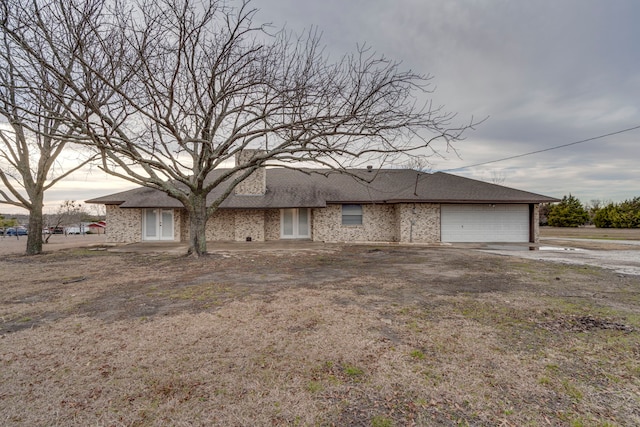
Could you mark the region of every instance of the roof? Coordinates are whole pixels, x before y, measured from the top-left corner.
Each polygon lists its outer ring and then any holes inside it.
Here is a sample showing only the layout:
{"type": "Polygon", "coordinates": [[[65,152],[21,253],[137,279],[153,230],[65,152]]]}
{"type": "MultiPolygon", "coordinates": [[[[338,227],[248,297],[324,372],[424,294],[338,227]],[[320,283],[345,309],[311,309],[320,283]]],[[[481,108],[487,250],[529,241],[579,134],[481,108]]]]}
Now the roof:
{"type": "MultiPolygon", "coordinates": [[[[558,199],[520,190],[440,172],[431,174],[407,169],[391,169],[371,170],[363,169],[349,170],[345,173],[323,169],[307,169],[267,168],[266,173],[266,191],[264,195],[243,195],[231,194],[219,207],[225,209],[258,209],[304,207],[310,208],[323,207],[332,203],[476,203],[541,203],[558,201],[558,199]]],[[[122,208],[182,208],[181,203],[159,190],[143,187],[89,200],[85,202],[113,205],[118,205],[122,208]]],[[[211,203],[222,194],[227,185],[223,183],[210,194],[207,200],[211,203]]],[[[223,171],[213,171],[214,176],[223,171]]]]}

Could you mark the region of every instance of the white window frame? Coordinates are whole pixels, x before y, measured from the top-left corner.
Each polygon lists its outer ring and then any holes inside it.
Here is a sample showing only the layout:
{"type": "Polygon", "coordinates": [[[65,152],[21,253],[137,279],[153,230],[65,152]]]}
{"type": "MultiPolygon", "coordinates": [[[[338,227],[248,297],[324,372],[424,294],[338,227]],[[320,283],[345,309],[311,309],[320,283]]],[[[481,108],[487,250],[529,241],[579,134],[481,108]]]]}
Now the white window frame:
{"type": "Polygon", "coordinates": [[[280,236],[281,239],[307,239],[311,237],[311,209],[307,208],[291,208],[287,209],[281,209],[280,236]],[[285,212],[291,213],[292,225],[292,235],[285,234],[285,212]],[[301,230],[301,218],[300,211],[304,211],[306,215],[306,230],[301,230]]]}
{"type": "Polygon", "coordinates": [[[361,204],[343,204],[341,207],[341,226],[363,226],[363,209],[361,204]]]}
{"type": "Polygon", "coordinates": [[[143,209],[142,214],[142,239],[145,241],[170,241],[175,240],[174,229],[175,212],[171,209],[143,209]],[[152,222],[149,222],[150,218],[146,214],[152,211],[154,216],[152,222]],[[149,236],[148,232],[149,228],[154,229],[154,234],[149,236]]]}

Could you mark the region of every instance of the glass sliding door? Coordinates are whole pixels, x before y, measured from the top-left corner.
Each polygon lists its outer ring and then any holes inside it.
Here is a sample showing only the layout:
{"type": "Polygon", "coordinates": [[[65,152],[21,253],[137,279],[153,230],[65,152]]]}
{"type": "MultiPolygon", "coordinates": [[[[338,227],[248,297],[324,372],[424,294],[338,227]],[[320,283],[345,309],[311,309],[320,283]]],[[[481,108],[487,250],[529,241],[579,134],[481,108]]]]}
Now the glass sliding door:
{"type": "Polygon", "coordinates": [[[281,239],[302,239],[310,237],[310,213],[308,208],[294,208],[290,209],[281,209],[281,239]]]}
{"type": "Polygon", "coordinates": [[[166,210],[162,210],[161,216],[160,227],[160,240],[174,240],[174,221],[173,210],[168,210],[164,209],[166,210]]]}
{"type": "Polygon", "coordinates": [[[144,209],[144,218],[143,231],[144,229],[143,238],[145,240],[158,240],[158,219],[157,210],[153,209],[144,209]]]}

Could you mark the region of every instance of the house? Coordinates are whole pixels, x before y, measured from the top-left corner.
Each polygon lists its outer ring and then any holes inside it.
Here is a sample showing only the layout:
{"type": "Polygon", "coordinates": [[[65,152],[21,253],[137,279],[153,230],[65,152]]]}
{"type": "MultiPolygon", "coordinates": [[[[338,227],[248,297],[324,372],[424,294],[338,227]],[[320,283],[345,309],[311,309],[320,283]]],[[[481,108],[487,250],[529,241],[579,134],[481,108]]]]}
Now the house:
{"type": "MultiPolygon", "coordinates": [[[[406,243],[467,242],[538,242],[539,203],[558,201],[554,198],[440,172],[433,174],[403,169],[361,169],[340,173],[322,169],[295,169],[272,167],[257,170],[237,187],[208,221],[206,231],[207,241],[269,241],[287,239],[304,239],[323,242],[397,242],[406,243]]],[[[105,205],[109,230],[106,234],[108,242],[127,243],[146,241],[189,241],[189,219],[186,211],[178,201],[155,189],[143,187],[86,201],[105,205]]],[[[217,188],[208,198],[213,201],[225,188],[217,188]]]]}
{"type": "Polygon", "coordinates": [[[90,223],[86,225],[86,229],[92,234],[105,234],[106,226],[106,222],[104,221],[98,221],[96,222],[90,223]]]}

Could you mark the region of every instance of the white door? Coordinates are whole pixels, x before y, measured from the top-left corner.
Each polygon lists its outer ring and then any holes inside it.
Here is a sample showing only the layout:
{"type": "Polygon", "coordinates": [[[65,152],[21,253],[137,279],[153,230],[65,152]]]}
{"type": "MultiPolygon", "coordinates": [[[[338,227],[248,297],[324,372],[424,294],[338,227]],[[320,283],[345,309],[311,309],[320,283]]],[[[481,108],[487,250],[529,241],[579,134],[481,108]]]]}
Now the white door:
{"type": "Polygon", "coordinates": [[[174,231],[173,210],[161,209],[145,209],[143,216],[143,240],[174,240],[174,231]]]}
{"type": "Polygon", "coordinates": [[[297,209],[281,209],[281,239],[295,239],[310,238],[310,214],[309,209],[303,208],[297,209]]]}
{"type": "Polygon", "coordinates": [[[451,205],[441,205],[441,242],[529,242],[529,206],[525,204],[453,204],[451,205]]]}

